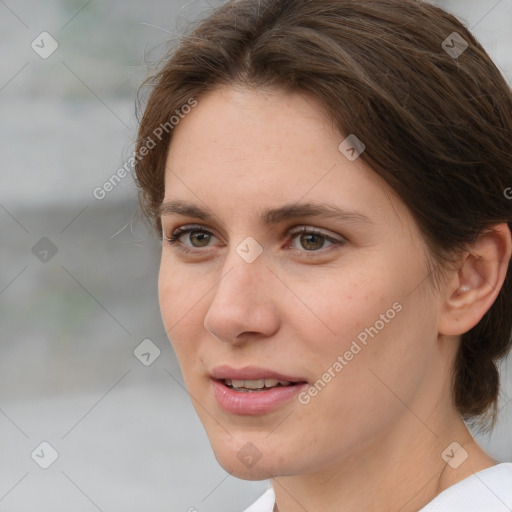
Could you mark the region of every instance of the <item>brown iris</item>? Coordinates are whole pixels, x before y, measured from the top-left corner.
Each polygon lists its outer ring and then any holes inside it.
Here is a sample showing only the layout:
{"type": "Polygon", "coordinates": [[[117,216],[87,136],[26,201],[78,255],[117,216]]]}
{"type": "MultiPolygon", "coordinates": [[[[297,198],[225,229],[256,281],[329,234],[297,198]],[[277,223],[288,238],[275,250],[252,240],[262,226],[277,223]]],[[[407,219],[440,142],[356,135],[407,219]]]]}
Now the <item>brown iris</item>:
{"type": "Polygon", "coordinates": [[[207,246],[210,240],[210,235],[207,233],[200,231],[193,231],[189,234],[192,245],[195,247],[203,247],[207,246]]]}
{"type": "Polygon", "coordinates": [[[303,247],[308,250],[316,250],[322,248],[325,238],[321,235],[316,234],[312,233],[305,233],[300,236],[300,242],[303,247]]]}

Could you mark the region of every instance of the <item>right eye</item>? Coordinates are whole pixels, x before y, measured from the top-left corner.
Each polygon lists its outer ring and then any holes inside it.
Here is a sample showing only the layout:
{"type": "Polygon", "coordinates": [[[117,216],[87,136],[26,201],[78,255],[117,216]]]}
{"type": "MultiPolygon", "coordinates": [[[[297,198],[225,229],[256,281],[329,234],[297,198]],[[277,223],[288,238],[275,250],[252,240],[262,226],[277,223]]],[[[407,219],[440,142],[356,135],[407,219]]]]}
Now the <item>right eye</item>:
{"type": "Polygon", "coordinates": [[[168,244],[186,253],[195,252],[195,249],[200,249],[204,247],[208,247],[211,240],[216,238],[211,232],[200,226],[185,226],[176,229],[170,237],[164,237],[168,244]],[[183,238],[186,241],[182,241],[183,238]]]}

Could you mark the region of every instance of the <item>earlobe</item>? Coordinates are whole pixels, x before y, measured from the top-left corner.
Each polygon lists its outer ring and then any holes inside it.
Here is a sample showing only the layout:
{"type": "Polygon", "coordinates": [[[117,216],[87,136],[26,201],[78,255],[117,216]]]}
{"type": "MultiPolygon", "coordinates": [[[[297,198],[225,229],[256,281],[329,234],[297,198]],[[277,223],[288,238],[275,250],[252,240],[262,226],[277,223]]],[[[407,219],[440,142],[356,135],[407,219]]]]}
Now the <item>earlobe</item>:
{"type": "Polygon", "coordinates": [[[467,247],[468,252],[465,256],[463,262],[458,271],[454,273],[452,278],[447,281],[443,302],[441,306],[438,330],[440,334],[451,336],[463,334],[474,327],[491,307],[498,295],[505,279],[512,251],[512,244],[511,233],[507,224],[501,223],[480,234],[474,243],[467,247]]]}

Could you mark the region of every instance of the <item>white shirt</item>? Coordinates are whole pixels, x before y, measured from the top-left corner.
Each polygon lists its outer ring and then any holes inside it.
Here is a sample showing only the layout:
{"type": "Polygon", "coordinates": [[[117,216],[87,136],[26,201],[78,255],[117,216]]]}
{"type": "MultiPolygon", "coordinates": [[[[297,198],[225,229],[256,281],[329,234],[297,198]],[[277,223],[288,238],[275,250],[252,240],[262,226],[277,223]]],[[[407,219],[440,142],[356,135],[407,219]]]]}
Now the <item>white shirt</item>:
{"type": "MultiPolygon", "coordinates": [[[[443,491],[418,512],[512,512],[512,463],[501,463],[476,473],[460,481],[443,491]]],[[[272,512],[275,500],[274,489],[269,489],[254,503],[243,512],[272,512]]]]}

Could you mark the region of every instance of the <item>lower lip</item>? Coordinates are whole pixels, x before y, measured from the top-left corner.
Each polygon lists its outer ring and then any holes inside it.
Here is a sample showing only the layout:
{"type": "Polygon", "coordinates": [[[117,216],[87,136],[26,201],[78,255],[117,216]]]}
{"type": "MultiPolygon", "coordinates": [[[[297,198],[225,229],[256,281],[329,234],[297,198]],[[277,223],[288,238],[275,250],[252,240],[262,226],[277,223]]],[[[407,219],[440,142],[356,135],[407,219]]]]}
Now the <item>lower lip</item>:
{"type": "Polygon", "coordinates": [[[211,379],[214,394],[215,398],[222,409],[231,414],[244,415],[262,415],[271,412],[290,400],[300,393],[307,385],[307,383],[296,384],[289,386],[280,386],[262,391],[246,392],[236,391],[228,387],[222,382],[217,380],[211,379]]]}

